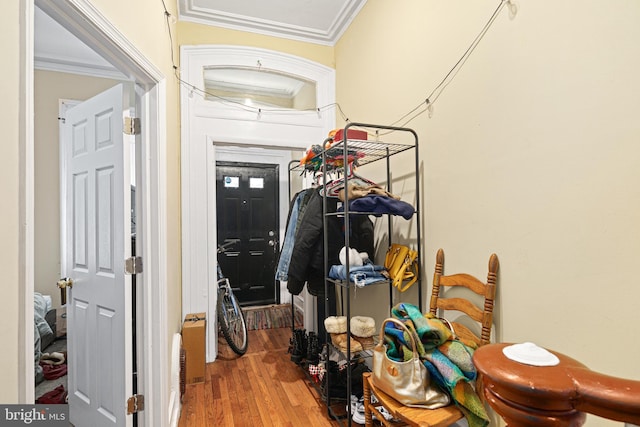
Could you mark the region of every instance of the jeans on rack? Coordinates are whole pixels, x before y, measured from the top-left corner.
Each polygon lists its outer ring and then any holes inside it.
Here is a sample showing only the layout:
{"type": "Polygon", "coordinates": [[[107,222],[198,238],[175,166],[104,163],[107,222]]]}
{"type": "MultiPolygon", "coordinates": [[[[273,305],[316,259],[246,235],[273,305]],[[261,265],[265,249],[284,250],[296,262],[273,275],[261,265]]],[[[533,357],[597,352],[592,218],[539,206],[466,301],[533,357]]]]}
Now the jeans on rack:
{"type": "MultiPolygon", "coordinates": [[[[388,280],[387,276],[381,273],[386,270],[384,266],[372,264],[369,263],[362,266],[351,266],[349,269],[349,280],[359,287],[362,287],[370,284],[388,280]]],[[[330,268],[329,277],[331,278],[341,280],[347,280],[346,266],[342,265],[334,265],[330,268]]]]}

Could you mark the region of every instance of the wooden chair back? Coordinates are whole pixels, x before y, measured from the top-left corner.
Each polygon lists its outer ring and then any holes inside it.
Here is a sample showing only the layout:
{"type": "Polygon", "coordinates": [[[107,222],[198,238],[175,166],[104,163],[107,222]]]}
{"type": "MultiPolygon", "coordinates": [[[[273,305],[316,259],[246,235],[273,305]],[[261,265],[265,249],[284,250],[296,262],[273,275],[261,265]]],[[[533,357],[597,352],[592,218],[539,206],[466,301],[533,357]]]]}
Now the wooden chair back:
{"type": "Polygon", "coordinates": [[[486,283],[469,274],[463,273],[444,275],[444,249],[439,249],[436,256],[436,263],[433,280],[433,284],[429,310],[431,314],[438,316],[438,310],[450,311],[454,310],[465,314],[479,324],[480,334],[474,333],[467,327],[458,322],[451,322],[456,335],[464,342],[478,347],[489,343],[493,321],[493,310],[496,291],[496,282],[499,262],[496,254],[491,254],[488,265],[488,274],[486,283]],[[458,296],[444,297],[443,295],[451,293],[450,289],[455,287],[464,288],[484,298],[484,305],[480,307],[472,302],[471,298],[463,298],[458,296]]]}
{"type": "MultiPolygon", "coordinates": [[[[430,312],[438,317],[438,310],[455,310],[463,313],[476,322],[482,328],[480,334],[476,334],[460,323],[455,321],[451,322],[454,332],[462,342],[473,347],[477,347],[489,343],[493,318],[493,308],[496,289],[496,277],[499,265],[497,255],[491,254],[489,261],[489,271],[486,284],[469,274],[462,273],[444,276],[444,251],[440,248],[437,253],[432,293],[430,303],[430,312]],[[443,297],[446,288],[457,287],[461,290],[460,294],[470,291],[478,295],[470,295],[478,300],[484,298],[484,304],[481,309],[473,302],[460,296],[443,297]]],[[[365,427],[373,427],[373,414],[386,427],[401,425],[406,425],[414,427],[446,427],[463,418],[464,414],[458,406],[453,404],[433,410],[405,406],[374,386],[370,373],[363,373],[365,412],[365,427]],[[386,420],[376,407],[383,406],[399,423],[386,420]],[[371,396],[376,396],[378,403],[371,403],[371,396]]]]}

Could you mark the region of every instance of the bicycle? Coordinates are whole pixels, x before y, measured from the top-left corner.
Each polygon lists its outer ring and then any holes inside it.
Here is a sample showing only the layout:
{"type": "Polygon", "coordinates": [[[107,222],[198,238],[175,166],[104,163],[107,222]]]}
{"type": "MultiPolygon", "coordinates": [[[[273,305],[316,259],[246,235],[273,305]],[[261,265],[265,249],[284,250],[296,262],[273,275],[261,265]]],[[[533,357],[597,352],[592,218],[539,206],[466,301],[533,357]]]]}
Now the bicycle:
{"type": "MultiPolygon", "coordinates": [[[[219,261],[217,264],[217,285],[218,289],[217,310],[217,318],[220,329],[225,339],[233,351],[237,354],[241,356],[246,353],[248,345],[248,331],[245,318],[238,301],[232,290],[229,280],[223,273],[219,261]]],[[[218,246],[217,251],[218,254],[224,253],[230,246],[238,242],[240,239],[235,239],[218,246]]]]}

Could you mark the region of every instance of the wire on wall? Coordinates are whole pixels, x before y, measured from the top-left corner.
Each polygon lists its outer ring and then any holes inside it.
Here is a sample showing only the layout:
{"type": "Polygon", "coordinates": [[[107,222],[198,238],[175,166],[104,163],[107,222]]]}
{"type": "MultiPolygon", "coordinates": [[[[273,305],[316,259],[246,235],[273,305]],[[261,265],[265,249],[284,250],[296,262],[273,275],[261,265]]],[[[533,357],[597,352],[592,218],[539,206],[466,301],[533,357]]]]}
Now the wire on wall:
{"type": "MultiPolygon", "coordinates": [[[[429,117],[433,116],[434,105],[446,88],[450,84],[484,37],[503,8],[508,5],[511,17],[515,16],[517,8],[513,0],[501,0],[489,19],[467,49],[439,83],[429,94],[425,99],[408,112],[388,126],[404,127],[421,115],[427,112],[429,117]]],[[[182,79],[179,73],[179,69],[176,65],[174,58],[173,39],[171,31],[171,21],[176,19],[168,11],[164,0],[162,1],[170,42],[172,67],[177,81],[189,90],[189,97],[195,93],[217,99],[221,103],[255,113],[258,120],[265,114],[319,114],[334,107],[346,123],[350,121],[338,103],[332,103],[315,109],[297,110],[264,107],[260,108],[246,105],[244,103],[210,93],[182,79]]],[[[390,131],[376,136],[384,135],[394,131],[390,131]]]]}
{"type": "Polygon", "coordinates": [[[474,51],[495,20],[505,5],[510,4],[510,10],[512,14],[516,5],[512,6],[512,0],[501,0],[499,4],[489,19],[476,37],[460,58],[440,82],[430,93],[426,98],[410,111],[391,124],[391,126],[397,125],[398,123],[403,122],[398,126],[403,127],[426,111],[431,118],[433,112],[433,106],[444,90],[451,82],[474,51]],[[401,121],[409,117],[405,122],[401,121]]]}

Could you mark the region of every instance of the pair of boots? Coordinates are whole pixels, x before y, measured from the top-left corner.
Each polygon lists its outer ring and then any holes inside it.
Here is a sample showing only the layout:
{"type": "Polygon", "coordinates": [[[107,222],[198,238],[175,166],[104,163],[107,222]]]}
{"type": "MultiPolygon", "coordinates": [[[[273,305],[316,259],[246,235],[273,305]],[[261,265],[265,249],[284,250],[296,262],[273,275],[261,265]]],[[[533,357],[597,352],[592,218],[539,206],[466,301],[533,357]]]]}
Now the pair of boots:
{"type": "Polygon", "coordinates": [[[318,362],[319,347],[317,334],[315,332],[311,331],[307,334],[305,329],[294,329],[290,340],[289,353],[291,353],[291,359],[295,364],[300,364],[305,357],[308,363],[317,364],[318,362]]]}
{"type": "Polygon", "coordinates": [[[374,318],[362,316],[353,316],[350,323],[351,327],[351,336],[347,336],[347,318],[344,316],[330,316],[325,319],[325,329],[330,333],[332,344],[345,354],[349,347],[351,353],[356,353],[365,350],[373,348],[374,344],[375,326],[374,318]]]}

